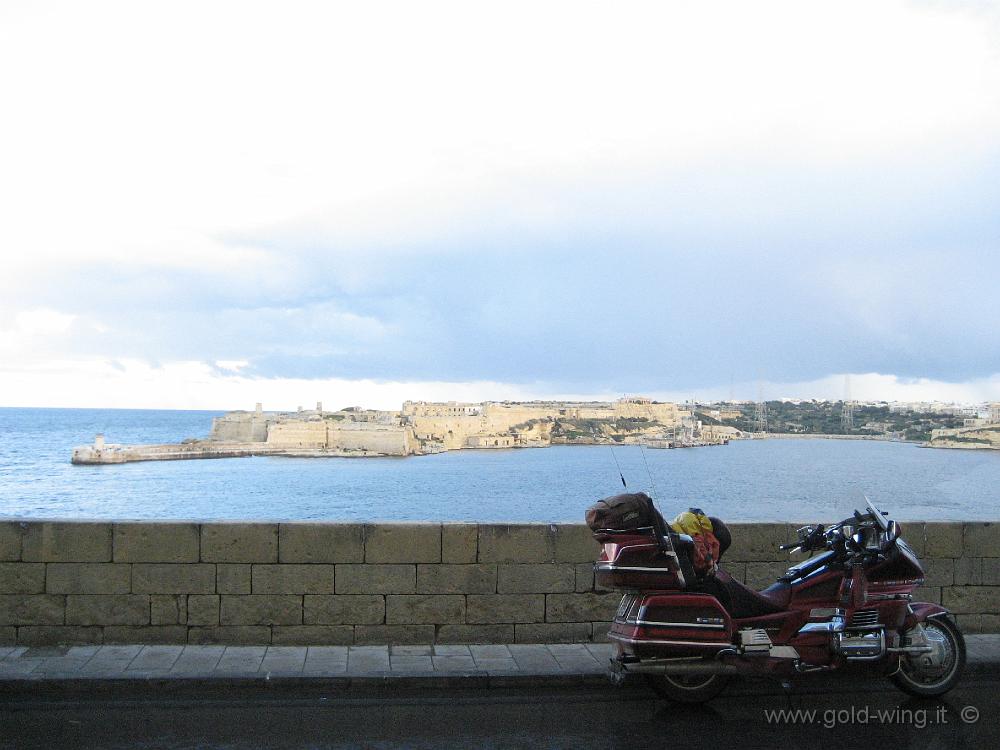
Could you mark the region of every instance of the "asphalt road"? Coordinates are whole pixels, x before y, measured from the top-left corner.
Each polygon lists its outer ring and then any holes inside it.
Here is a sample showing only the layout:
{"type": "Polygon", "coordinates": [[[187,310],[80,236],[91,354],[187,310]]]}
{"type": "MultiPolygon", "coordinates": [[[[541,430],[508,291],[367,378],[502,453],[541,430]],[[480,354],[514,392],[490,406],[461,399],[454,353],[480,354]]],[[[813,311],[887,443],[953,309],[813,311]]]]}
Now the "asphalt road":
{"type": "Polygon", "coordinates": [[[151,748],[415,748],[740,748],[922,748],[983,748],[1000,739],[1000,676],[968,679],[942,701],[912,699],[880,682],[875,685],[852,681],[802,682],[789,694],[770,682],[741,682],[704,707],[679,706],[657,699],[641,683],[621,689],[587,686],[569,689],[404,691],[361,697],[340,697],[318,686],[308,688],[204,687],[146,691],[59,692],[0,695],[0,748],[151,748]],[[767,714],[782,709],[805,711],[796,720],[767,714]]]}

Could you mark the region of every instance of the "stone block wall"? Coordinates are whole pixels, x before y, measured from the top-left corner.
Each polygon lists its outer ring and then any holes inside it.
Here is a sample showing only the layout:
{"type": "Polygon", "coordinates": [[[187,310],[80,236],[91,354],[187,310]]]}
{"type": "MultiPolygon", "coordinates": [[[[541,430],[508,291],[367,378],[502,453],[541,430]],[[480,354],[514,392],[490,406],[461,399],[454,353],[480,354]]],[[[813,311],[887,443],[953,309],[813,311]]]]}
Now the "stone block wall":
{"type": "MultiPolygon", "coordinates": [[[[0,644],[159,643],[319,644],[579,642],[604,639],[620,595],[595,588],[591,564],[599,550],[585,525],[244,523],[20,521],[0,521],[0,644]]],[[[927,567],[927,582],[917,596],[951,608],[965,632],[1000,632],[1000,523],[905,523],[902,532],[927,567]]],[[[731,524],[734,542],[724,560],[725,568],[752,587],[766,587],[790,564],[777,545],[794,539],[795,524],[731,524]]]]}

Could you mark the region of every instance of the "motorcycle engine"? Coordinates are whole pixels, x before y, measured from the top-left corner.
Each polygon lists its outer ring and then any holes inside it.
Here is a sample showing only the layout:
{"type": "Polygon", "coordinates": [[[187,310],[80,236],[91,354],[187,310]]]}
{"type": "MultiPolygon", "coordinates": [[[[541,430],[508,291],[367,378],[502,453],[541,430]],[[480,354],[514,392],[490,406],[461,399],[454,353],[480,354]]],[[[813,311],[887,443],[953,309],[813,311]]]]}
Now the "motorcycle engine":
{"type": "Polygon", "coordinates": [[[884,630],[880,628],[875,630],[855,631],[847,631],[834,634],[833,647],[834,651],[850,660],[872,660],[877,659],[884,655],[886,646],[884,630]]]}

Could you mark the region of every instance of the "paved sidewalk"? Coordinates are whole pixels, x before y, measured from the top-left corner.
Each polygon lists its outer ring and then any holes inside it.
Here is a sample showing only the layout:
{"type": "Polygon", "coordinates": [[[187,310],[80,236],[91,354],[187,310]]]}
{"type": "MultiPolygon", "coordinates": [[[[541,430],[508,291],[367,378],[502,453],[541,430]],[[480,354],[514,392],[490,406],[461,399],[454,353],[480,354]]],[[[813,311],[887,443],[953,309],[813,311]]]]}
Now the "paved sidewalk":
{"type": "MultiPolygon", "coordinates": [[[[149,681],[311,681],[332,680],[342,684],[409,683],[446,684],[450,680],[482,680],[490,684],[509,684],[525,680],[562,683],[601,681],[605,678],[611,650],[610,644],[511,645],[331,646],[290,647],[282,646],[119,645],[52,647],[0,647],[0,690],[9,692],[44,683],[149,681]]],[[[969,675],[1000,672],[1000,635],[967,635],[969,675]]]]}
{"type": "Polygon", "coordinates": [[[572,644],[524,645],[310,646],[115,645],[54,647],[0,647],[0,685],[51,680],[140,680],[322,678],[382,678],[421,677],[516,676],[571,678],[605,675],[611,651],[610,644],[572,644]]]}

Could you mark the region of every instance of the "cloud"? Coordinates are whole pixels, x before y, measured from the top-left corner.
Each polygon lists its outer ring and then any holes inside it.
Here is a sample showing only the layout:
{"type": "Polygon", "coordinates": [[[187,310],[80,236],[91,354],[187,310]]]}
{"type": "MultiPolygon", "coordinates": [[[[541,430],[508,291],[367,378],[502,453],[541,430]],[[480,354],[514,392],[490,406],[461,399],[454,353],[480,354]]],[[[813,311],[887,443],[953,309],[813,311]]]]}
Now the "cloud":
{"type": "Polygon", "coordinates": [[[236,4],[147,6],[97,2],[0,11],[0,66],[21,71],[4,92],[16,116],[0,121],[0,200],[6,208],[0,231],[0,347],[7,372],[46,370],[55,361],[89,379],[90,362],[126,362],[136,384],[167,367],[177,390],[235,375],[260,383],[498,383],[517,392],[538,382],[559,393],[682,392],[761,377],[779,383],[818,383],[831,372],[881,372],[938,383],[975,383],[1000,370],[1000,299],[993,288],[1000,266],[1000,71],[997,14],[975,4],[847,3],[834,12],[801,3],[712,6],[631,2],[614,12],[579,4],[508,4],[498,13],[461,3],[299,4],[277,15],[236,4]],[[63,318],[30,320],[41,309],[63,318]]]}
{"type": "MultiPolygon", "coordinates": [[[[336,378],[263,378],[241,375],[242,366],[228,368],[196,361],[176,361],[154,365],[141,361],[63,361],[47,361],[18,369],[0,368],[0,393],[6,394],[2,406],[193,409],[217,410],[252,409],[256,402],[263,402],[266,409],[294,411],[299,405],[309,408],[319,400],[328,409],[356,406],[397,410],[404,400],[458,401],[563,399],[610,401],[638,390],[572,390],[559,383],[545,382],[375,380],[336,378]]],[[[912,379],[877,373],[851,374],[851,397],[863,401],[940,401],[966,403],[1000,401],[1000,373],[967,382],[944,382],[924,378],[912,379]]],[[[738,382],[728,386],[704,387],[694,390],[649,390],[642,394],[665,401],[755,399],[761,394],[767,399],[817,399],[838,400],[844,398],[844,375],[839,374],[802,382],[738,382]]]]}

